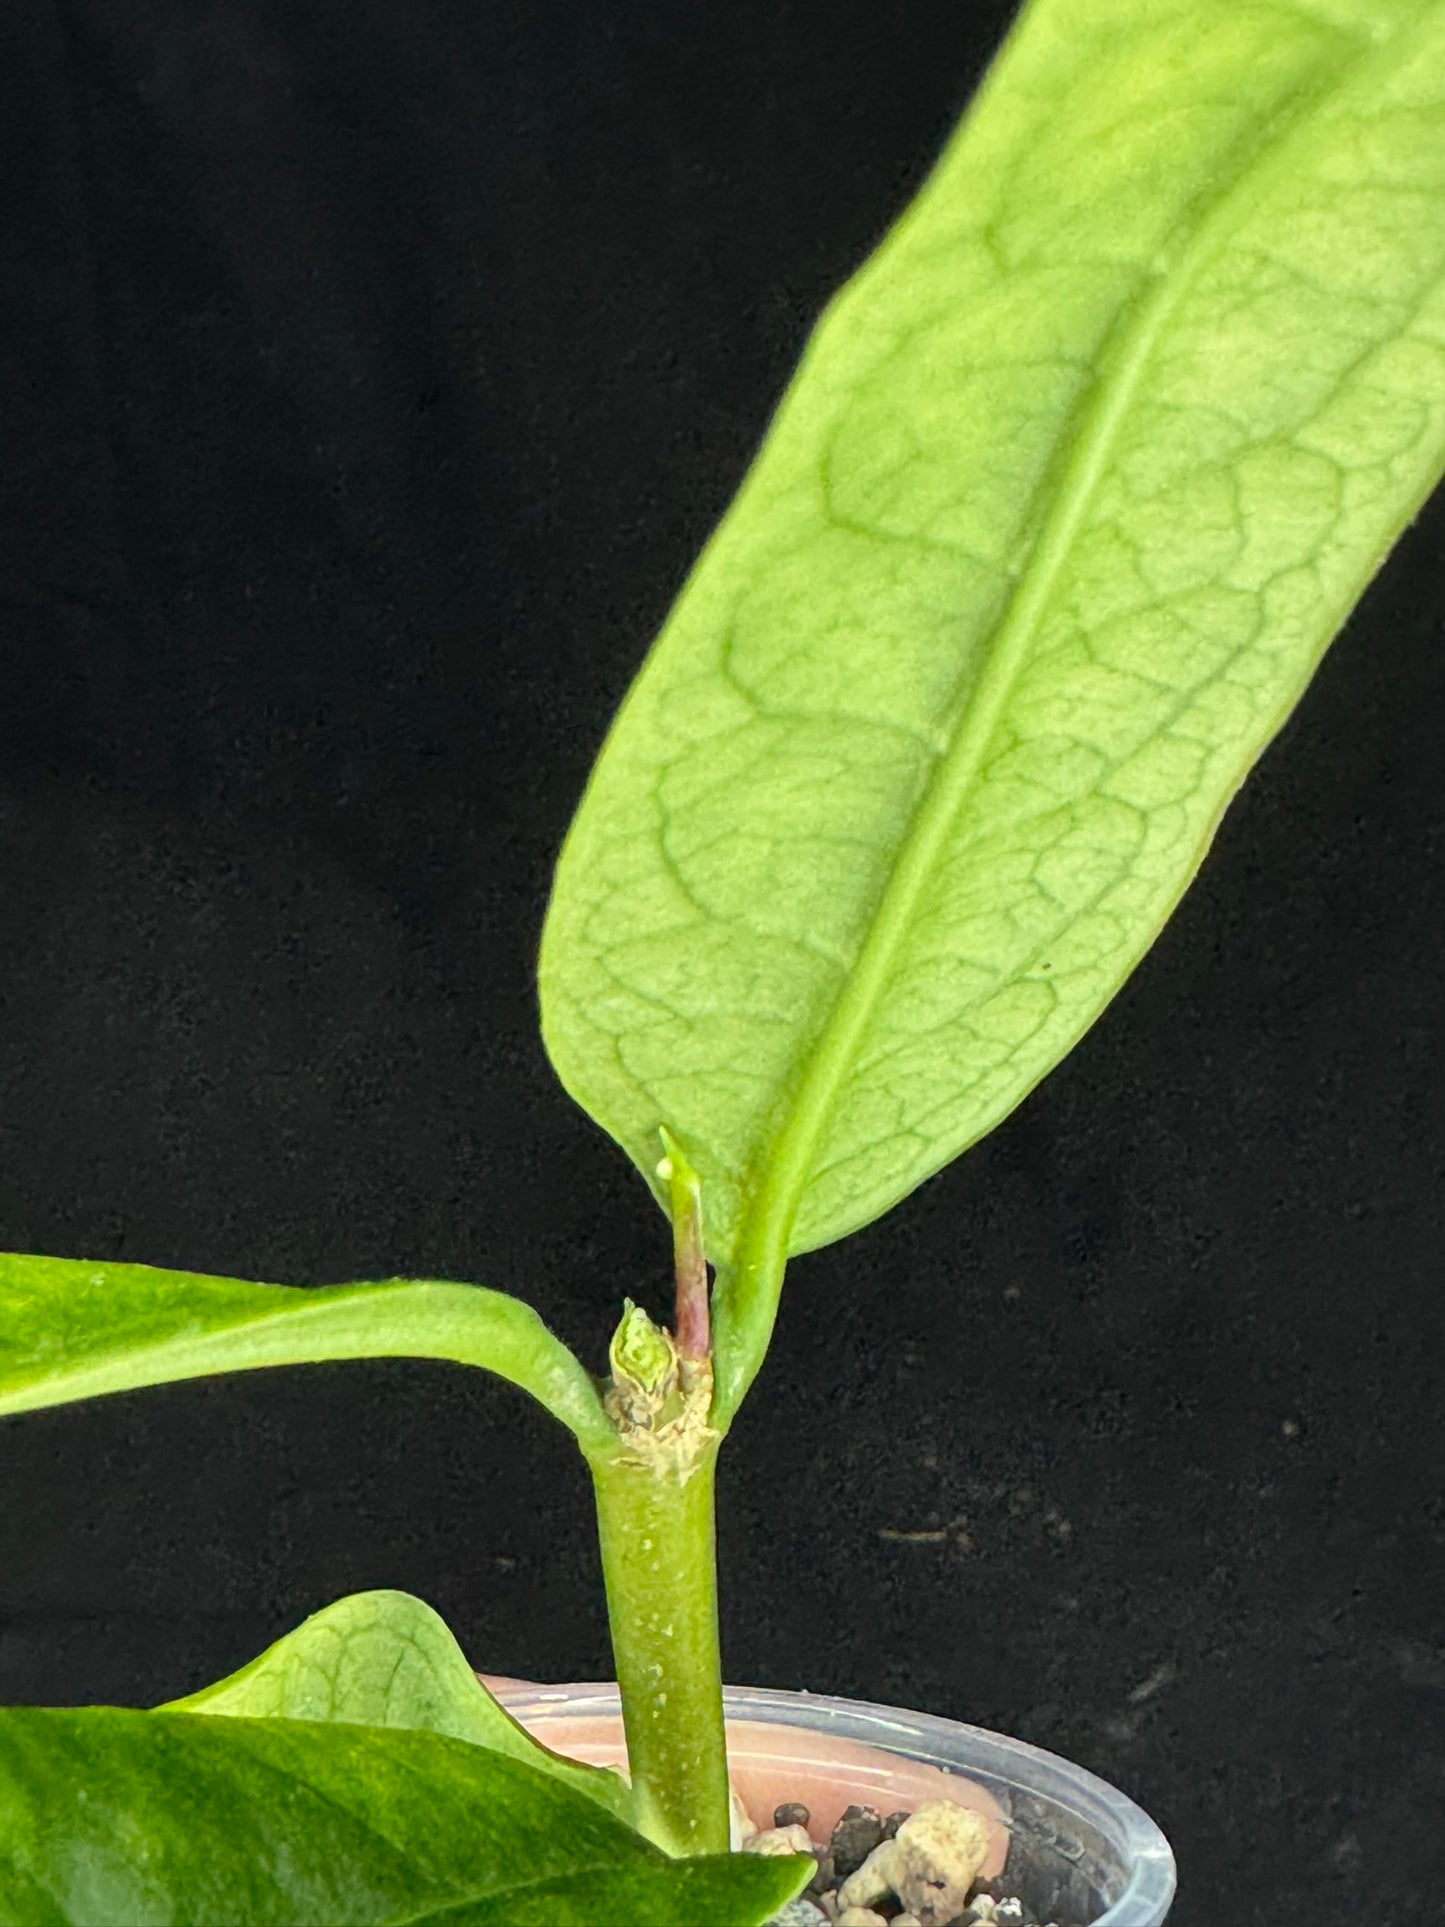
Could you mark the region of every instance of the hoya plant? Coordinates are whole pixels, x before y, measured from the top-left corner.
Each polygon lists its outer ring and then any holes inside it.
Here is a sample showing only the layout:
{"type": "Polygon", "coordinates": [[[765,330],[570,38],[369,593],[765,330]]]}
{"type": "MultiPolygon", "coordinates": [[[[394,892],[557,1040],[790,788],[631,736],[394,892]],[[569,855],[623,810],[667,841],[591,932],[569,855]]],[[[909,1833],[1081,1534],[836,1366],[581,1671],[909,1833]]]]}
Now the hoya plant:
{"type": "Polygon", "coordinates": [[[162,1709],[13,1709],[0,1714],[0,1918],[20,1923],[210,1920],[760,1923],[803,1886],[811,1861],[730,1856],[712,1519],[717,1454],[765,1359],[788,1260],[869,1224],[1006,1117],[1091,1026],[1146,951],[1199,866],[1226,806],[1445,463],[1445,0],[1032,0],[918,199],[823,315],[758,457],[624,701],[562,851],[540,945],[541,1031],[563,1085],[637,1167],[674,1252],[676,1313],[666,1329],[622,1296],[606,1368],[589,1370],[520,1299],[490,1285],[413,1278],[316,1289],[25,1255],[0,1258],[0,1412],[9,1414],[198,1375],[382,1355],[448,1359],[508,1378],[571,1434],[593,1484],[630,1777],[564,1762],[537,1746],[480,1684],[443,1623],[421,1602],[390,1592],[338,1601],[229,1680],[162,1709]]]}

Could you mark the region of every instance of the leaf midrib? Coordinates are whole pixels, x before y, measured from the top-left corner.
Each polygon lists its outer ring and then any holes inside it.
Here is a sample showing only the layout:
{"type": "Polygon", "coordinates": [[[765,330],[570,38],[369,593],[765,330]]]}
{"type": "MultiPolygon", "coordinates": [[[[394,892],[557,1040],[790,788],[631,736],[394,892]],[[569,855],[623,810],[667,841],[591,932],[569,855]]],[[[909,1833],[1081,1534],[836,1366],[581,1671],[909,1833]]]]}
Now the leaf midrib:
{"type": "MultiPolygon", "coordinates": [[[[1439,8],[1428,4],[1386,44],[1342,50],[1336,71],[1198,220],[1190,242],[1163,276],[1100,370],[1073,454],[1062,473],[1030,559],[992,635],[981,643],[983,670],[954,727],[953,738],[926,783],[848,978],[803,1060],[805,1067],[797,1098],[772,1141],[764,1183],[742,1218],[719,1324],[742,1335],[754,1305],[776,1300],[776,1284],[786,1263],[788,1234],[812,1172],[814,1154],[872,1015],[878,1006],[924,890],[964,805],[977,786],[985,752],[1010,696],[1041,617],[1108,465],[1117,432],[1143,377],[1156,342],[1198,276],[1262,200],[1275,176],[1322,136],[1338,103],[1408,57],[1439,8]]],[[[721,1346],[715,1416],[725,1422],[740,1401],[767,1345],[767,1331],[747,1334],[744,1358],[721,1346]]]]}

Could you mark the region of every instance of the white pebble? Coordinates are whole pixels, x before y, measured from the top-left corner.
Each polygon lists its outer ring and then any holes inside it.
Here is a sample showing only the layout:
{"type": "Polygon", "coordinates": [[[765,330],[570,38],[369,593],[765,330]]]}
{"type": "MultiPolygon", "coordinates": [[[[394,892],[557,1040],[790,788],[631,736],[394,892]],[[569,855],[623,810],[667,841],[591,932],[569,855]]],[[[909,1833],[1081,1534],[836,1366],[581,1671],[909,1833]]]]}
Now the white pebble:
{"type": "Polygon", "coordinates": [[[805,1827],[796,1823],[785,1826],[769,1828],[754,1833],[744,1842],[743,1851],[768,1856],[813,1853],[813,1843],[805,1827]]]}
{"type": "Polygon", "coordinates": [[[734,1852],[745,1850],[748,1843],[759,1831],[735,1786],[730,1781],[730,1850],[734,1852]]]}
{"type": "Polygon", "coordinates": [[[811,1900],[800,1896],[789,1902],[776,1914],[771,1917],[764,1927],[827,1927],[828,1915],[811,1900]]]}
{"type": "Polygon", "coordinates": [[[836,1890],[840,1908],[864,1907],[893,1893],[892,1874],[892,1850],[894,1842],[890,1838],[872,1851],[864,1861],[836,1890]]]}
{"type": "Polygon", "coordinates": [[[889,1927],[885,1917],[868,1907],[854,1905],[846,1908],[837,1916],[837,1927],[889,1927]]]}
{"type": "Polygon", "coordinates": [[[974,1810],[949,1801],[935,1801],[921,1804],[900,1827],[894,1838],[884,1841],[838,1890],[841,1907],[866,1906],[892,1892],[922,1927],[943,1927],[962,1913],[970,1890],[986,1858],[990,1842],[987,1822],[974,1810]]]}

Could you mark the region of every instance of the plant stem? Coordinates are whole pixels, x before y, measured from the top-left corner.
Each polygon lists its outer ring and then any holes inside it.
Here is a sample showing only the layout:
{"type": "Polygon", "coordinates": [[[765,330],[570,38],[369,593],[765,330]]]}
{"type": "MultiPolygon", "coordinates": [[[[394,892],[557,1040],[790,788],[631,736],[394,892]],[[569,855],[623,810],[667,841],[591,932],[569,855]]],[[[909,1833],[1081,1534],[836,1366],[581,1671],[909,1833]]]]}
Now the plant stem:
{"type": "Polygon", "coordinates": [[[624,1431],[614,1453],[589,1457],[594,1482],[612,1641],[626,1732],[634,1801],[634,1824],[657,1845],[676,1855],[726,1852],[729,1844],[729,1798],[722,1708],[715,1569],[714,1476],[718,1440],[708,1427],[684,1424],[638,1434],[624,1431]]]}
{"type": "Polygon", "coordinates": [[[674,1243],[675,1305],[674,1331],[679,1357],[696,1361],[711,1357],[708,1274],[704,1246],[700,1179],[669,1132],[664,1128],[659,1132],[666,1152],[656,1171],[667,1187],[674,1243]]]}

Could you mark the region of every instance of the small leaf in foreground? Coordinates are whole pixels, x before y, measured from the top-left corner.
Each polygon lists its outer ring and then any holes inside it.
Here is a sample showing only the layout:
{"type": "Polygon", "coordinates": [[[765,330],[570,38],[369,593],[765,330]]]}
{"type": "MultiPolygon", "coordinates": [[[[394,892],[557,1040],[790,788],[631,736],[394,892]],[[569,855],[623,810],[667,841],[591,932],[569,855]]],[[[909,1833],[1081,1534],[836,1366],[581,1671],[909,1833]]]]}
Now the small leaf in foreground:
{"type": "Polygon", "coordinates": [[[235,1674],[159,1710],[239,1717],[272,1717],[432,1731],[489,1748],[558,1777],[564,1783],[600,1802],[620,1819],[629,1820],[630,1791],[616,1773],[565,1759],[537,1742],[482,1685],[441,1616],[422,1601],[400,1591],[377,1590],[346,1597],[319,1611],[235,1674]]]}
{"type": "Polygon", "coordinates": [[[280,1719],[213,1718],[187,1713],[92,1708],[0,1710],[0,1919],[12,1927],[383,1927],[466,1905],[468,1922],[505,1921],[509,1927],[618,1927],[619,1918],[660,1927],[698,1927],[695,1882],[708,1882],[710,1927],[755,1927],[802,1886],[810,1864],[737,1855],[696,1876],[557,1779],[484,1748],[432,1733],[280,1719]]]}

